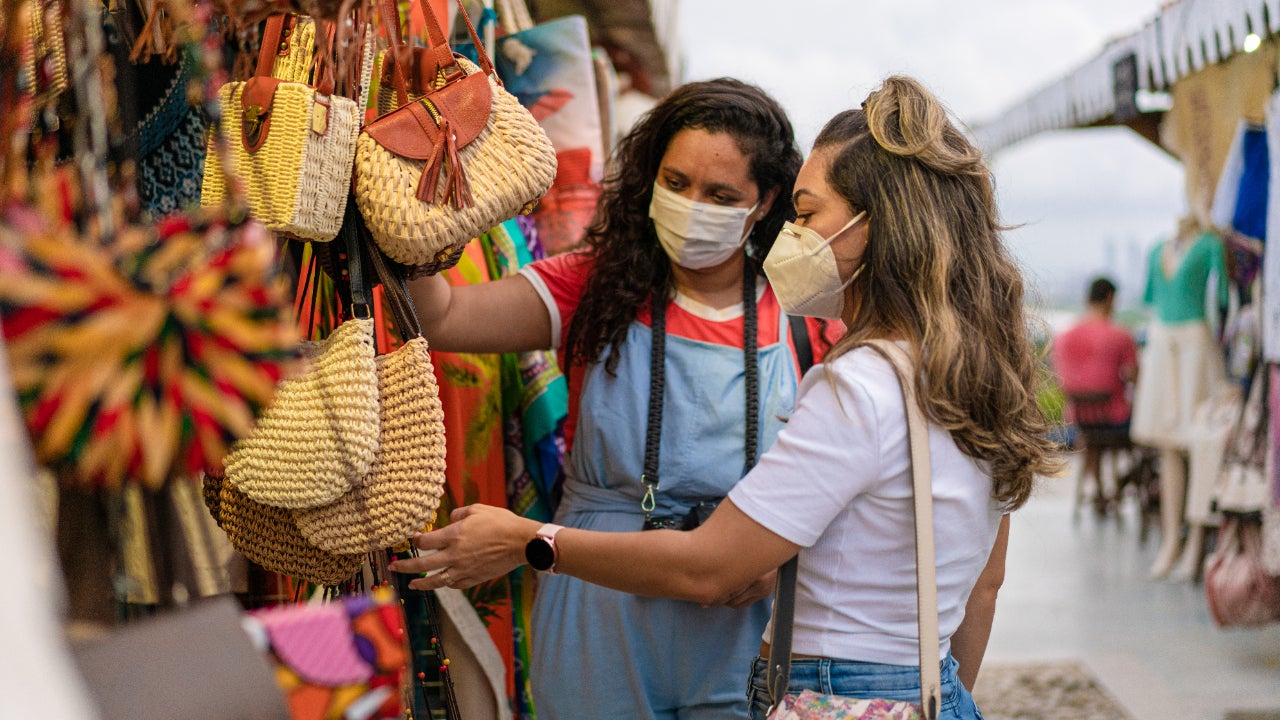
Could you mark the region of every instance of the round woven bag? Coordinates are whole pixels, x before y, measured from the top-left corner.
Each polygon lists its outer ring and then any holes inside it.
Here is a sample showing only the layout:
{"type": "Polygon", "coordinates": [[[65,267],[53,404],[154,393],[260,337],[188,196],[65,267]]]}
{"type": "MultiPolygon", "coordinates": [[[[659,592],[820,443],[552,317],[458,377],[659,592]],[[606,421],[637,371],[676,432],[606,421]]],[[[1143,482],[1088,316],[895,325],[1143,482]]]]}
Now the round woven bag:
{"type": "MultiPolygon", "coordinates": [[[[362,132],[356,145],[354,179],[355,200],[376,243],[389,257],[402,264],[447,269],[444,261],[453,249],[517,214],[528,213],[554,182],[557,167],[554,147],[533,116],[491,76],[492,101],[489,121],[476,138],[458,151],[473,202],[468,206],[459,208],[442,201],[429,203],[416,197],[427,161],[406,159],[384,148],[368,132],[362,132]]],[[[446,198],[446,173],[439,173],[435,197],[446,198]]],[[[456,58],[469,76],[482,70],[464,58],[456,58]]]]}
{"type": "Polygon", "coordinates": [[[373,340],[374,320],[354,319],[344,322],[325,341],[304,343],[303,353],[311,364],[302,376],[281,382],[273,401],[260,418],[252,433],[234,445],[225,462],[227,482],[255,501],[280,508],[308,508],[330,503],[352,488],[352,482],[367,475],[378,450],[378,373],[373,340]]]}
{"type": "Polygon", "coordinates": [[[218,524],[226,533],[235,549],[247,558],[269,570],[318,584],[336,585],[349,579],[361,568],[365,555],[339,555],[328,553],[308,543],[299,532],[289,511],[255,502],[223,480],[206,474],[204,478],[204,499],[218,524]]]}
{"type": "Polygon", "coordinates": [[[293,514],[306,540],[328,551],[341,554],[362,553],[399,544],[421,530],[432,520],[444,490],[446,450],[442,407],[426,340],[418,336],[395,351],[377,358],[381,417],[381,436],[378,457],[368,475],[357,481],[351,491],[329,505],[299,510],[293,514]]]}

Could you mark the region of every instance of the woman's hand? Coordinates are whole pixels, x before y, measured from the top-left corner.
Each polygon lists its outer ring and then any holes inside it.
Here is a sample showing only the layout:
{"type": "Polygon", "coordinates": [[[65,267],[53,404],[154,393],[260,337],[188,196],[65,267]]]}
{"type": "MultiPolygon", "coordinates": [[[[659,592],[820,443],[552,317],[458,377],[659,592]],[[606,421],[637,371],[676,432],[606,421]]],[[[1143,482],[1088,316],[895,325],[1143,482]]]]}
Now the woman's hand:
{"type": "Polygon", "coordinates": [[[450,523],[442,529],[416,535],[412,539],[413,544],[426,553],[418,557],[390,563],[389,569],[395,572],[417,574],[438,571],[428,577],[416,578],[408,584],[415,590],[429,590],[441,587],[467,588],[507,573],[525,563],[524,548],[542,524],[537,521],[520,517],[505,509],[477,504],[456,509],[450,515],[450,523]]]}
{"type": "Polygon", "coordinates": [[[769,596],[774,590],[776,585],[777,571],[772,570],[754,579],[748,584],[732,592],[714,605],[726,606],[736,609],[741,609],[749,606],[769,596]]]}

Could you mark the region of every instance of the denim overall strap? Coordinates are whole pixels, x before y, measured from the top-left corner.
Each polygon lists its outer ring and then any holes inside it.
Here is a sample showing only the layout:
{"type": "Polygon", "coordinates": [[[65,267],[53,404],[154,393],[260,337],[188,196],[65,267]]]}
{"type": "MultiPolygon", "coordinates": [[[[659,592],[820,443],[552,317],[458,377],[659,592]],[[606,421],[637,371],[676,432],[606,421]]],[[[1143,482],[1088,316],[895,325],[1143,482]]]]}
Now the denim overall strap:
{"type": "MultiPolygon", "coordinates": [[[[641,480],[645,490],[641,505],[647,522],[656,506],[656,494],[659,484],[659,456],[663,403],[665,391],[666,298],[655,293],[651,302],[651,326],[653,334],[650,351],[650,378],[644,459],[641,480]]],[[[745,391],[744,473],[752,468],[758,458],[759,419],[758,311],[755,295],[756,286],[754,264],[748,259],[744,259],[742,288],[744,317],[743,326],[743,340],[745,391]]]]}

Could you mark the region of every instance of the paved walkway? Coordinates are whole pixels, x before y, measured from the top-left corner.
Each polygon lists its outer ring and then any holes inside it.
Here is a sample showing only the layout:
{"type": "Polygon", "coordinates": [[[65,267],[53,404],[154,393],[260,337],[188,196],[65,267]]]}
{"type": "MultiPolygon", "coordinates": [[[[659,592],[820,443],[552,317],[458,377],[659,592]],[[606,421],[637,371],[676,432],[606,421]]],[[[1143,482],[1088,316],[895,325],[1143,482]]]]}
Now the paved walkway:
{"type": "Polygon", "coordinates": [[[995,663],[1074,659],[1084,663],[1137,720],[1222,720],[1227,717],[1280,719],[1280,623],[1259,629],[1223,630],[1216,627],[1209,615],[1202,586],[1183,581],[1151,581],[1146,578],[1160,539],[1154,528],[1144,548],[1138,544],[1136,507],[1127,499],[1116,518],[1095,519],[1087,509],[1073,523],[1071,502],[1074,474],[1045,481],[1028,505],[1013,515],[1006,582],[1001,593],[987,658],[995,663]]]}

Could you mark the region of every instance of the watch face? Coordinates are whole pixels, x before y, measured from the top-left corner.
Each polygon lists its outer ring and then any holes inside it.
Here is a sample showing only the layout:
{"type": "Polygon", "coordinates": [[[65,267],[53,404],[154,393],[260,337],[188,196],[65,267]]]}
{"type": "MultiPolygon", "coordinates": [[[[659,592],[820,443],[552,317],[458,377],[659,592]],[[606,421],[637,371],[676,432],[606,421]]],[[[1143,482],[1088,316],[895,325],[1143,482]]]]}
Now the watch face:
{"type": "Polygon", "coordinates": [[[531,567],[539,571],[548,571],[555,563],[555,553],[550,541],[543,537],[537,536],[528,542],[525,549],[526,560],[531,567]]]}

